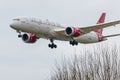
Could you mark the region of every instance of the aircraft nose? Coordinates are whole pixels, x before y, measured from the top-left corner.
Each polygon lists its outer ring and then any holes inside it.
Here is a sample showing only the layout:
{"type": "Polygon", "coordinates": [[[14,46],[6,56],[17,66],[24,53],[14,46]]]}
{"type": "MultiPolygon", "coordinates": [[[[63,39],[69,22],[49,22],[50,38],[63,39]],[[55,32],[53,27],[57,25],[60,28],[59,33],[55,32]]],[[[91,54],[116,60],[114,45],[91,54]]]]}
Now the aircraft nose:
{"type": "Polygon", "coordinates": [[[10,27],[13,28],[13,24],[10,24],[10,27]]]}
{"type": "Polygon", "coordinates": [[[10,25],[11,28],[16,29],[18,28],[18,26],[20,19],[18,18],[14,19],[13,20],[13,21],[10,25]]]}
{"type": "Polygon", "coordinates": [[[12,23],[10,25],[11,28],[15,29],[15,25],[16,24],[12,23]]]}

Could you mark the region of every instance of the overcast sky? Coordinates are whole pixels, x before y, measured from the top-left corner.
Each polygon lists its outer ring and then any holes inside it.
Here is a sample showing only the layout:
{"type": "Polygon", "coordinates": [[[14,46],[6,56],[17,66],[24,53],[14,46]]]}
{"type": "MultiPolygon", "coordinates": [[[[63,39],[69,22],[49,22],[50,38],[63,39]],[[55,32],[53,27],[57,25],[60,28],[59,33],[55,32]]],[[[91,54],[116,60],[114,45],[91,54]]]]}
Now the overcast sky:
{"type": "MultiPolygon", "coordinates": [[[[17,38],[17,33],[9,27],[9,25],[12,21],[13,18],[20,17],[31,17],[43,19],[48,19],[55,22],[59,23],[65,26],[65,27],[70,26],[72,26],[83,27],[87,25],[91,25],[95,24],[102,12],[106,12],[107,13],[106,22],[117,20],[120,20],[120,0],[0,0],[0,34],[1,38],[0,43],[0,80],[46,80],[49,78],[53,68],[55,64],[55,60],[61,61],[62,56],[70,57],[76,53],[76,54],[80,54],[79,51],[81,51],[84,47],[89,48],[86,46],[93,46],[105,43],[108,43],[108,45],[120,43],[120,37],[118,37],[110,38],[109,40],[102,43],[88,45],[80,44],[76,47],[73,47],[66,42],[56,41],[55,42],[58,46],[58,48],[53,50],[52,50],[48,48],[49,40],[40,39],[34,44],[26,44],[22,42],[22,40],[17,38]]],[[[120,25],[116,27],[112,27],[104,30],[104,34],[120,33],[120,25]]]]}

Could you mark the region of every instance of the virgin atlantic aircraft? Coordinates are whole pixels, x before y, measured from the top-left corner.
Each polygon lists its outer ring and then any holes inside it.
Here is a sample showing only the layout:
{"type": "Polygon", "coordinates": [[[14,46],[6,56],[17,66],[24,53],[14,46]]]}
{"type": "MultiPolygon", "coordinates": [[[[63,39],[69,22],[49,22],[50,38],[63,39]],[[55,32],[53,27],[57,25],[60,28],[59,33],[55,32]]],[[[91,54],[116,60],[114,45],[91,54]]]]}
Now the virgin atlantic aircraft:
{"type": "Polygon", "coordinates": [[[47,47],[53,48],[51,49],[56,48],[58,47],[56,46],[58,45],[54,44],[54,40],[56,40],[69,41],[70,45],[75,46],[73,45],[78,45],[78,43],[85,43],[83,44],[94,43],[101,42],[107,40],[107,37],[111,37],[120,35],[120,34],[117,34],[105,36],[102,35],[103,28],[104,28],[117,25],[118,24],[120,24],[120,20],[104,23],[105,19],[106,13],[102,13],[102,14],[99,19],[96,25],[81,27],[77,27],[73,26],[65,27],[59,24],[51,22],[47,20],[44,20],[32,18],[19,18],[13,19],[13,23],[10,24],[10,27],[17,31],[19,33],[18,37],[23,39],[22,40],[26,43],[34,43],[40,38],[42,38],[49,39],[51,43],[47,45],[49,46],[47,47]]]}

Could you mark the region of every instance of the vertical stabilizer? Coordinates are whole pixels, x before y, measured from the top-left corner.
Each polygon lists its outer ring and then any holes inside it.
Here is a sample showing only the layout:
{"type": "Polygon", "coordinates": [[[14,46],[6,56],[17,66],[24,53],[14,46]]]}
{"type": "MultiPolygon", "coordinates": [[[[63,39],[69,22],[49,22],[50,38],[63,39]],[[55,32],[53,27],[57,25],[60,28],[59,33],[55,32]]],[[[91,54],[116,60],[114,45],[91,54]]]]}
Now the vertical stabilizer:
{"type": "MultiPolygon", "coordinates": [[[[106,15],[106,13],[102,13],[102,14],[99,19],[97,23],[98,24],[104,23],[106,15]]],[[[100,30],[95,30],[95,32],[102,34],[103,29],[98,29],[100,30]]]]}
{"type": "Polygon", "coordinates": [[[105,19],[106,13],[102,13],[102,14],[99,19],[97,23],[97,24],[104,23],[105,19]]]}

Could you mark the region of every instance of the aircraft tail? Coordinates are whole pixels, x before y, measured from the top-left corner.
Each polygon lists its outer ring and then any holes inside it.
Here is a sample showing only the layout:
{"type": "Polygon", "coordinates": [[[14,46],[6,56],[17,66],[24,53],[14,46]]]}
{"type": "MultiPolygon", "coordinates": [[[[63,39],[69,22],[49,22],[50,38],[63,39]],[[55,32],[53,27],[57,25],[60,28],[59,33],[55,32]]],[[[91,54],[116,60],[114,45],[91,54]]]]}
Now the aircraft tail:
{"type": "MultiPolygon", "coordinates": [[[[106,13],[102,13],[102,14],[99,19],[97,23],[98,24],[104,23],[106,15],[106,13]]],[[[98,29],[100,30],[95,30],[95,32],[102,34],[103,30],[104,29],[98,29]]]]}

